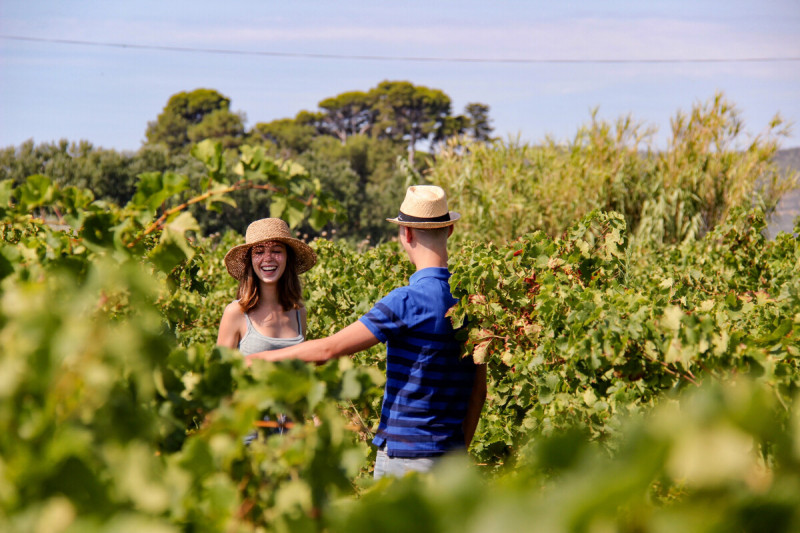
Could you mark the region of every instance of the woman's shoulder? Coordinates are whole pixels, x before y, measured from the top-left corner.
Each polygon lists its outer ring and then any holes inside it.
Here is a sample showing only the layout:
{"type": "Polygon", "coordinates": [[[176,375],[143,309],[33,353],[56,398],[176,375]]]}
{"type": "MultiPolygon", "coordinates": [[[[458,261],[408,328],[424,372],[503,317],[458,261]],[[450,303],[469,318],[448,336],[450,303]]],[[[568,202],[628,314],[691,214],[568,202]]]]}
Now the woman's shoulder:
{"type": "Polygon", "coordinates": [[[223,316],[227,316],[231,318],[242,318],[246,315],[240,304],[238,300],[234,300],[225,307],[223,312],[223,316]]]}

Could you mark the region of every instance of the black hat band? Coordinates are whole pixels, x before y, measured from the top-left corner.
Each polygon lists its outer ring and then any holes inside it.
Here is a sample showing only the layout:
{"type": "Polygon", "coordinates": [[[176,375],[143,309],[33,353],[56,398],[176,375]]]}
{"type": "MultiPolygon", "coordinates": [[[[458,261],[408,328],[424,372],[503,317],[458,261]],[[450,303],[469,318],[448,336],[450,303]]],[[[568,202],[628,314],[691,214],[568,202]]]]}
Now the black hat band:
{"type": "Polygon", "coordinates": [[[399,211],[399,213],[396,220],[402,222],[418,223],[435,222],[444,222],[450,220],[450,215],[449,213],[436,217],[432,217],[428,218],[412,216],[399,211]]]}

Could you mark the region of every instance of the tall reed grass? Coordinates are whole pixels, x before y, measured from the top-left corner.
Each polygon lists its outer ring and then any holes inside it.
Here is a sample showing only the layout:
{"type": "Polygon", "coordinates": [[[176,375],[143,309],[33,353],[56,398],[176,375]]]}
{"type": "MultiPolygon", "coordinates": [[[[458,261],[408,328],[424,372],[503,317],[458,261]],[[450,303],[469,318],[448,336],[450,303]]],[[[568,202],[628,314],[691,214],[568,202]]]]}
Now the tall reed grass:
{"type": "Polygon", "coordinates": [[[798,175],[783,175],[772,159],[789,130],[777,114],[763,133],[753,136],[746,135],[739,110],[718,93],[706,103],[698,103],[687,113],[679,111],[671,121],[671,135],[663,152],[652,149],[655,129],[635,121],[629,116],[610,122],[598,119],[596,111],[570,142],[560,143],[549,137],[536,146],[513,140],[482,143],[466,138],[453,139],[441,150],[426,178],[447,190],[452,206],[463,215],[458,232],[462,237],[503,242],[537,229],[553,236],[562,234],[572,223],[595,208],[623,214],[635,242],[647,246],[696,239],[724,220],[734,206],[760,206],[766,214],[773,212],[782,194],[798,186],[798,175]]]}

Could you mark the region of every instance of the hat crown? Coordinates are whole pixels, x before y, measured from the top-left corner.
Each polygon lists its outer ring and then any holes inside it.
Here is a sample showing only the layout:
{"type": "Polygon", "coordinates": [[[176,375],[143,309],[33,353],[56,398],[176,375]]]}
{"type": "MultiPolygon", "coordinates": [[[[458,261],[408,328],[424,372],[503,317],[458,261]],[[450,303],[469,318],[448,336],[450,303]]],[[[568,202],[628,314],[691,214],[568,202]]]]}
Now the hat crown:
{"type": "Polygon", "coordinates": [[[294,238],[290,231],[286,222],[281,219],[273,218],[267,218],[252,222],[247,228],[245,236],[245,243],[249,244],[274,238],[292,239],[294,238]]]}
{"type": "Polygon", "coordinates": [[[401,213],[408,215],[421,218],[429,218],[440,217],[448,213],[447,199],[444,191],[441,187],[430,185],[421,185],[419,186],[412,186],[408,188],[405,198],[400,208],[401,213]]]}
{"type": "Polygon", "coordinates": [[[398,217],[385,219],[392,223],[408,227],[426,229],[440,228],[453,225],[461,217],[457,212],[449,211],[445,192],[441,187],[433,185],[417,185],[408,187],[405,197],[401,205],[398,217]]]}

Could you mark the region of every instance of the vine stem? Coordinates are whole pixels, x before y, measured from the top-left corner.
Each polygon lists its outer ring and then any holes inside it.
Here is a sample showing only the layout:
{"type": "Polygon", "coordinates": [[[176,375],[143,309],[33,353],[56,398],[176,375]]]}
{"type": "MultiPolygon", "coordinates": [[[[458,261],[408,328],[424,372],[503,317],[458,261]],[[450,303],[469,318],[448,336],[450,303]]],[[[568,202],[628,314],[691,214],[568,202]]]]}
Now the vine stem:
{"type": "Polygon", "coordinates": [[[700,386],[695,377],[690,371],[688,375],[672,369],[670,368],[670,364],[664,361],[661,361],[647,355],[645,356],[648,360],[659,363],[663,367],[665,371],[674,376],[685,379],[694,385],[699,387],[700,386]]]}
{"type": "Polygon", "coordinates": [[[669,369],[669,363],[662,361],[656,361],[664,367],[667,372],[673,375],[677,376],[686,380],[699,387],[699,383],[695,380],[693,375],[688,375],[675,370],[669,369]]]}
{"type": "MultiPolygon", "coordinates": [[[[127,245],[128,249],[134,247],[142,238],[155,231],[162,228],[168,217],[183,210],[192,205],[203,201],[213,196],[220,195],[239,190],[253,189],[270,191],[271,192],[280,192],[279,189],[271,185],[258,185],[243,179],[230,186],[220,189],[208,191],[190,199],[185,202],[167,210],[145,229],[145,231],[127,245]]],[[[314,195],[312,194],[303,204],[307,206],[311,205],[314,195]]]]}
{"type": "MultiPolygon", "coordinates": [[[[278,189],[270,185],[258,185],[241,179],[240,181],[231,186],[221,189],[208,191],[185,202],[167,210],[157,219],[143,232],[142,236],[145,236],[162,227],[167,218],[173,214],[181,211],[192,205],[203,201],[213,196],[224,194],[238,190],[251,189],[267,190],[273,192],[278,192],[278,189]]],[[[130,243],[129,247],[134,243],[130,243]]]]}
{"type": "MultiPolygon", "coordinates": [[[[226,194],[233,191],[250,189],[263,190],[269,191],[275,193],[281,190],[272,185],[265,185],[255,184],[249,181],[243,179],[230,186],[220,189],[205,192],[163,212],[161,216],[148,226],[142,234],[127,245],[128,249],[134,247],[142,238],[155,231],[162,228],[165,222],[170,216],[183,210],[192,205],[203,201],[213,196],[226,194]]],[[[306,207],[310,207],[316,194],[312,193],[307,199],[299,201],[306,207]]]]}
{"type": "Polygon", "coordinates": [[[360,429],[366,432],[371,438],[373,435],[366,423],[364,421],[354,404],[352,400],[349,401],[350,406],[358,419],[360,425],[360,429]]]}
{"type": "MultiPolygon", "coordinates": [[[[290,422],[266,421],[262,420],[258,420],[253,423],[256,427],[262,428],[279,429],[290,429],[295,427],[298,423],[290,422]]],[[[345,424],[344,428],[351,431],[359,431],[362,429],[366,428],[366,426],[362,427],[356,424],[345,424]]]]}

